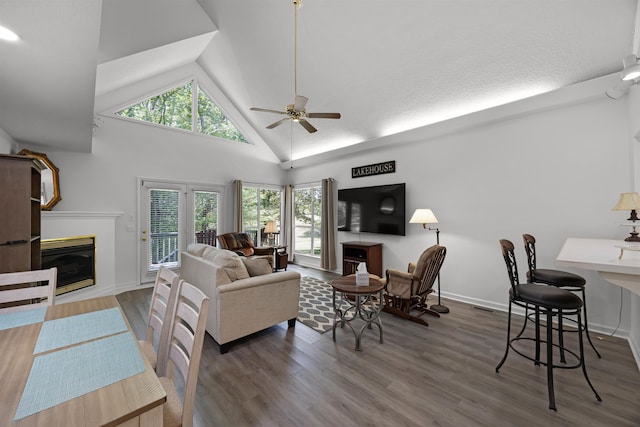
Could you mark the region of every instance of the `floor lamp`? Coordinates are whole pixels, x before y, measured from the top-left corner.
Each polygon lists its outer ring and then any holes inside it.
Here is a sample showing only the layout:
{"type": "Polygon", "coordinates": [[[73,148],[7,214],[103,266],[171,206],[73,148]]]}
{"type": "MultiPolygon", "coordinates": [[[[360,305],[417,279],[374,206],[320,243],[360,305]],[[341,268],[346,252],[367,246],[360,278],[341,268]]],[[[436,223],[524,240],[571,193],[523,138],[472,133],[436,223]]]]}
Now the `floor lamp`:
{"type": "MultiPolygon", "coordinates": [[[[428,224],[438,224],[438,220],[430,209],[416,209],[409,222],[422,224],[424,229],[436,231],[436,237],[437,243],[439,246],[439,228],[435,228],[427,227],[428,224]]],[[[439,313],[449,313],[449,308],[441,304],[440,272],[437,276],[438,290],[438,304],[429,306],[429,309],[439,313]]]]}

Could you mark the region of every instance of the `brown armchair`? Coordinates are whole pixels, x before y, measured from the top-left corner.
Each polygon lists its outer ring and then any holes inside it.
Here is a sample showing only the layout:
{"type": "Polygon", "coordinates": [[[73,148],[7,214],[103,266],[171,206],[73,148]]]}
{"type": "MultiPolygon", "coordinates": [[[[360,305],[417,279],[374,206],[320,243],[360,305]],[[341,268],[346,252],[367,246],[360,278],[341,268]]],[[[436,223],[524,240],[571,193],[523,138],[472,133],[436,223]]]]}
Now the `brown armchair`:
{"type": "Polygon", "coordinates": [[[432,288],[446,255],[446,250],[445,246],[434,245],[423,252],[417,263],[410,263],[407,272],[394,269],[387,269],[386,277],[383,281],[385,285],[383,310],[427,326],[429,324],[420,317],[426,313],[439,317],[438,313],[427,308],[427,296],[432,292],[432,288]],[[420,312],[417,316],[412,314],[412,310],[420,312]]]}
{"type": "Polygon", "coordinates": [[[253,256],[259,256],[267,258],[273,267],[273,248],[266,248],[256,247],[252,238],[246,233],[231,232],[219,235],[217,237],[221,249],[225,249],[233,251],[242,256],[250,257],[253,256]]]}

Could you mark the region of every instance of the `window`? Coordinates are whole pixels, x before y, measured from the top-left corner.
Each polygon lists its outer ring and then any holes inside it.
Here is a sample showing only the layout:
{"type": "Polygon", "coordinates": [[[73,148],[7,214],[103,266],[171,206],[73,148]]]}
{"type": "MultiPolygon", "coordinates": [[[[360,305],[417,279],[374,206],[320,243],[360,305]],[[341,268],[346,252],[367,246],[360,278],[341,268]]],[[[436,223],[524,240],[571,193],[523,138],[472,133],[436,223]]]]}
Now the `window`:
{"type": "Polygon", "coordinates": [[[224,115],[220,109],[204,91],[198,86],[197,128],[196,132],[217,137],[247,143],[249,143],[238,130],[224,115]]]}
{"type": "Polygon", "coordinates": [[[321,220],[322,198],[322,191],[321,186],[313,186],[308,188],[294,189],[294,207],[295,235],[294,246],[296,254],[315,256],[320,256],[321,242],[321,220]]]}
{"type": "Polygon", "coordinates": [[[150,207],[149,236],[150,249],[148,261],[151,269],[158,268],[161,264],[170,268],[178,266],[178,256],[179,248],[178,243],[180,196],[180,191],[171,189],[156,189],[154,188],[149,190],[150,207]]]}
{"type": "Polygon", "coordinates": [[[192,80],[183,85],[177,87],[116,112],[117,116],[148,122],[169,127],[191,131],[211,136],[245,143],[249,142],[227,118],[222,111],[196,82],[192,80]],[[192,109],[195,104],[196,110],[192,109]]]}
{"type": "Polygon", "coordinates": [[[274,221],[278,231],[281,226],[282,190],[279,188],[257,187],[243,187],[243,231],[249,234],[255,242],[257,246],[266,245],[272,243],[279,244],[279,231],[274,236],[267,236],[264,230],[268,221],[274,221]]]}
{"type": "Polygon", "coordinates": [[[191,243],[198,241],[199,237],[210,239],[201,242],[214,245],[222,208],[223,187],[204,184],[193,184],[178,182],[141,180],[140,205],[140,216],[139,220],[141,236],[140,254],[141,264],[140,277],[141,283],[146,283],[154,280],[160,265],[179,270],[181,263],[180,254],[191,243]]]}
{"type": "Polygon", "coordinates": [[[217,231],[218,225],[218,193],[209,191],[194,191],[194,230],[196,233],[206,231],[217,231]]]}

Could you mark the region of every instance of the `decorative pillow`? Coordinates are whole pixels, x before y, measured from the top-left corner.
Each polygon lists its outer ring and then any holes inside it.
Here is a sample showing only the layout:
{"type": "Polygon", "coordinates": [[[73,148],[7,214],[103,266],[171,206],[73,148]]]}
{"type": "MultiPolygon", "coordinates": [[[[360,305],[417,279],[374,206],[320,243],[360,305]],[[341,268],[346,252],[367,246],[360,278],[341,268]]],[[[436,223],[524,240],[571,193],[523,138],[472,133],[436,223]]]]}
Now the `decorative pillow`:
{"type": "Polygon", "coordinates": [[[240,256],[233,252],[228,250],[218,250],[217,254],[213,262],[222,267],[229,277],[231,281],[234,281],[250,277],[245,264],[241,260],[240,256]]]}
{"type": "Polygon", "coordinates": [[[213,262],[216,257],[218,254],[219,250],[215,247],[211,246],[207,246],[203,252],[202,254],[202,258],[213,262]]]}
{"type": "Polygon", "coordinates": [[[242,261],[247,269],[248,272],[251,277],[256,276],[272,273],[272,268],[270,264],[267,259],[263,258],[251,258],[241,257],[242,261]]]}

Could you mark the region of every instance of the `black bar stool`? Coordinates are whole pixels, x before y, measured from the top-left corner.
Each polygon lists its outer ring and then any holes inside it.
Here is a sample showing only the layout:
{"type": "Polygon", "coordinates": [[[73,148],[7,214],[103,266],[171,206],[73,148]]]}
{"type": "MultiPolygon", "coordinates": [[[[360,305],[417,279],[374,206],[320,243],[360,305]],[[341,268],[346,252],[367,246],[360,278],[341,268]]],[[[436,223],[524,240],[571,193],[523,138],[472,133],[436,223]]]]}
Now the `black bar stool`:
{"type": "MultiPolygon", "coordinates": [[[[549,409],[556,410],[553,377],[553,368],[567,369],[582,368],[583,375],[598,401],[602,400],[591,383],[587,374],[584,358],[581,317],[583,302],[578,296],[567,290],[551,286],[529,283],[520,284],[513,245],[509,240],[502,239],[500,243],[510,282],[507,336],[507,344],[504,356],[496,368],[497,373],[506,360],[510,349],[538,365],[543,364],[547,369],[547,376],[549,409]],[[553,344],[553,319],[555,315],[559,320],[564,314],[577,316],[579,343],[579,354],[558,344],[553,344]],[[525,324],[519,334],[511,339],[511,317],[513,304],[525,308],[525,324]],[[574,365],[553,365],[553,351],[554,347],[573,355],[577,361],[574,365]],[[528,308],[533,308],[535,315],[535,338],[524,336],[528,308]],[[535,356],[531,357],[518,349],[513,344],[520,340],[529,340],[535,342],[535,356]],[[540,314],[546,315],[546,341],[540,338],[540,314]],[[540,343],[546,343],[546,361],[540,361],[540,343]]],[[[559,337],[563,332],[559,330],[559,337]]]]}
{"type": "MultiPolygon", "coordinates": [[[[536,250],[535,246],[536,240],[534,236],[530,234],[523,234],[523,239],[527,256],[528,262],[527,282],[532,283],[540,283],[553,286],[573,292],[581,292],[583,303],[584,322],[583,326],[585,330],[588,341],[595,352],[598,358],[602,358],[600,354],[593,343],[589,334],[585,286],[587,281],[579,275],[564,271],[549,269],[540,269],[536,268],[536,250]]],[[[562,328],[562,319],[559,319],[559,328],[562,328]]],[[[561,352],[562,361],[564,361],[564,354],[561,352]]],[[[563,338],[561,333],[560,339],[563,338]]]]}

